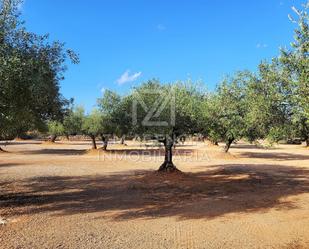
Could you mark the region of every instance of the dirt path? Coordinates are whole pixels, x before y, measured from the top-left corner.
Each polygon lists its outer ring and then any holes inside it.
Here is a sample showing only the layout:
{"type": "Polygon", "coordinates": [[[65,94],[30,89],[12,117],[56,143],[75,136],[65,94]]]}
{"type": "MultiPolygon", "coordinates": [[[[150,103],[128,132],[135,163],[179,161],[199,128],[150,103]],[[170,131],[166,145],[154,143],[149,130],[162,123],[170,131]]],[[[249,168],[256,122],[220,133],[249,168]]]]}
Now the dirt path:
{"type": "Polygon", "coordinates": [[[157,149],[145,149],[139,145],[131,143],[126,146],[112,145],[108,154],[94,152],[83,153],[89,146],[89,142],[62,142],[55,145],[48,145],[35,141],[19,141],[9,145],[4,149],[12,153],[0,153],[0,248],[122,248],[297,248],[309,248],[309,151],[299,146],[280,146],[271,150],[260,149],[250,145],[240,143],[231,148],[231,154],[225,155],[217,147],[206,147],[202,144],[187,144],[177,149],[175,163],[184,174],[180,173],[167,176],[155,172],[163,159],[157,149]]]}

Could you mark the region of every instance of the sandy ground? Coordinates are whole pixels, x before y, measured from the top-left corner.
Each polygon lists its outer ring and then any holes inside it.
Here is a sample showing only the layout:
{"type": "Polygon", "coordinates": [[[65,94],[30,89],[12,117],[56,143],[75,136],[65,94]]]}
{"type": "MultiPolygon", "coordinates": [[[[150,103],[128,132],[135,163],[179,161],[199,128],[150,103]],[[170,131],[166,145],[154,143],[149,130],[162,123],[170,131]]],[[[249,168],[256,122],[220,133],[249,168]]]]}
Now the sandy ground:
{"type": "Polygon", "coordinates": [[[89,148],[90,142],[60,142],[56,145],[43,144],[39,141],[15,141],[5,147],[10,153],[0,153],[0,248],[101,248],[105,249],[144,248],[150,249],[169,248],[309,248],[309,150],[297,145],[281,145],[273,149],[263,149],[243,143],[233,145],[230,154],[226,155],[217,147],[209,147],[202,143],[192,144],[188,143],[177,148],[174,162],[183,173],[166,175],[155,172],[164,158],[157,149],[130,143],[126,146],[112,145],[108,153],[98,152],[84,153],[85,149],[89,148]]]}

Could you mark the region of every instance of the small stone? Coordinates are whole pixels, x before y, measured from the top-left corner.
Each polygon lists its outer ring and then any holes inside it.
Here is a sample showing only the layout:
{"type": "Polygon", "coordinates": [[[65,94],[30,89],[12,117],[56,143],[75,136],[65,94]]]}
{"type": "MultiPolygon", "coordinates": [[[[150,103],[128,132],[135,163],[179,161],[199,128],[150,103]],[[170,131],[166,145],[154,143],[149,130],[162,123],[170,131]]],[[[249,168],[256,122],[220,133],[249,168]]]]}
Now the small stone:
{"type": "Polygon", "coordinates": [[[7,222],[7,220],[3,219],[5,218],[0,217],[0,225],[5,225],[7,222]]]}

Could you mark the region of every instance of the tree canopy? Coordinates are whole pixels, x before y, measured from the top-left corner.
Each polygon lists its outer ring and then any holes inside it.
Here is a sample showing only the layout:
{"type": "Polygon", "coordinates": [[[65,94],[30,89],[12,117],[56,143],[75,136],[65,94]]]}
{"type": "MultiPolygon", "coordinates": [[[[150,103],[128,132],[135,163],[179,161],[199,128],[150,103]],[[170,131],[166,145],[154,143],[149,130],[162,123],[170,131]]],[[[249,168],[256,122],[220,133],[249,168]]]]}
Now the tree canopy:
{"type": "Polygon", "coordinates": [[[0,101],[0,137],[8,137],[21,135],[26,131],[33,129],[43,129],[47,120],[61,120],[71,101],[66,99],[61,95],[59,83],[64,77],[64,73],[66,69],[65,62],[69,59],[74,63],[78,63],[78,56],[71,50],[65,50],[64,44],[58,41],[50,42],[48,35],[38,35],[25,30],[24,22],[20,20],[20,14],[18,10],[18,5],[21,1],[11,0],[2,0],[0,3],[0,101]]]}

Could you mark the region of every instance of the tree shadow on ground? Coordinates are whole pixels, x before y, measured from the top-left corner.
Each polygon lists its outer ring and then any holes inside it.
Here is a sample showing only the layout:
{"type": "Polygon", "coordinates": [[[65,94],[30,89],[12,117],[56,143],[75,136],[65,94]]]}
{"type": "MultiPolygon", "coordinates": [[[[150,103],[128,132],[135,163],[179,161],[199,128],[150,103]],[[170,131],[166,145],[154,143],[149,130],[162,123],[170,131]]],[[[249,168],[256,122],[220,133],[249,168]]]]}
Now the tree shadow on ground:
{"type": "MultiPolygon", "coordinates": [[[[92,154],[99,155],[113,155],[138,156],[153,156],[164,157],[165,152],[164,149],[154,149],[150,148],[146,149],[142,148],[128,149],[124,147],[123,149],[108,149],[107,151],[103,151],[100,147],[98,150],[72,149],[53,149],[55,148],[47,149],[31,150],[27,151],[19,152],[20,154],[31,155],[82,155],[90,151],[92,154]]],[[[175,149],[174,151],[174,155],[177,156],[188,156],[192,155],[197,151],[190,149],[175,149]]]]}
{"type": "Polygon", "coordinates": [[[0,142],[0,146],[4,146],[17,145],[39,145],[43,143],[43,141],[36,141],[32,140],[26,141],[17,141],[11,140],[13,141],[4,141],[0,142]]]}
{"type": "Polygon", "coordinates": [[[298,154],[286,153],[282,153],[276,152],[278,153],[266,152],[245,152],[238,154],[242,157],[248,158],[267,159],[275,160],[279,161],[294,160],[309,160],[309,153],[308,155],[298,154]]]}
{"type": "MultiPolygon", "coordinates": [[[[265,150],[266,148],[261,145],[251,144],[232,144],[231,147],[231,149],[254,149],[265,150]]],[[[266,149],[271,151],[274,150],[278,150],[278,148],[272,147],[268,148],[266,149]]]]}
{"type": "Polygon", "coordinates": [[[29,155],[65,155],[81,155],[85,153],[85,150],[81,149],[40,149],[38,150],[31,150],[27,151],[19,152],[20,154],[29,155]]]}
{"type": "Polygon", "coordinates": [[[0,163],[0,168],[5,168],[18,166],[23,164],[15,163],[0,163]]]}
{"type": "Polygon", "coordinates": [[[287,210],[297,208],[296,204],[286,198],[292,196],[309,192],[309,170],[289,166],[265,165],[268,170],[259,170],[256,165],[236,165],[231,164],[224,166],[212,166],[206,171],[195,173],[186,173],[165,174],[148,171],[123,172],[115,175],[101,175],[76,177],[70,176],[37,177],[14,185],[14,193],[8,189],[0,193],[0,207],[4,210],[9,210],[8,215],[52,212],[53,215],[68,215],[88,213],[99,213],[100,217],[108,216],[118,220],[124,220],[141,218],[148,219],[159,217],[169,217],[174,216],[180,219],[192,219],[213,218],[233,213],[265,212],[271,208],[287,210]]]}

